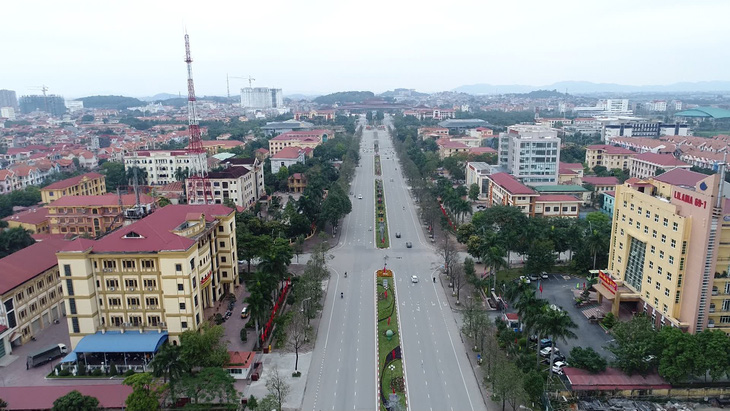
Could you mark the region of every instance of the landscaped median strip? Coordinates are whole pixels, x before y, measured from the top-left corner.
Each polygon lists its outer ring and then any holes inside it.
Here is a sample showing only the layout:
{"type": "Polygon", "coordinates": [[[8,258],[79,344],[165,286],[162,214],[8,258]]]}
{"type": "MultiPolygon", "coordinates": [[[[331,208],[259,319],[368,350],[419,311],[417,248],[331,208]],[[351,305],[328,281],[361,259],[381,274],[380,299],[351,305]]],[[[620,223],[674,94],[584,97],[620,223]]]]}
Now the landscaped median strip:
{"type": "Polygon", "coordinates": [[[397,307],[395,292],[395,284],[392,271],[385,268],[376,272],[377,323],[376,343],[378,348],[378,396],[380,400],[380,411],[386,411],[393,400],[400,403],[403,410],[407,409],[407,403],[402,354],[400,343],[400,330],[398,322],[397,307]]]}
{"type": "Polygon", "coordinates": [[[377,248],[389,248],[389,241],[387,220],[385,202],[383,188],[383,183],[381,179],[375,179],[375,220],[376,244],[377,248]]]}

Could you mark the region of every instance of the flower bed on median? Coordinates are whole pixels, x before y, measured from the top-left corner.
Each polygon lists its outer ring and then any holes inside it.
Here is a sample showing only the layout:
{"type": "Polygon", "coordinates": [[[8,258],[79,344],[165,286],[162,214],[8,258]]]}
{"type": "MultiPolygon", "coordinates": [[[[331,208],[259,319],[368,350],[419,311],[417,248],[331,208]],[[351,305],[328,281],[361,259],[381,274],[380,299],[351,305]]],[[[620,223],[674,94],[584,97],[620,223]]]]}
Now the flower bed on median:
{"type": "Polygon", "coordinates": [[[399,336],[400,330],[398,325],[397,306],[394,290],[394,282],[391,270],[377,270],[376,276],[377,300],[377,334],[378,356],[378,389],[380,401],[380,411],[386,411],[391,395],[396,394],[401,405],[401,409],[407,409],[407,405],[402,355],[399,336]]]}
{"type": "Polygon", "coordinates": [[[375,171],[375,175],[380,176],[381,174],[381,165],[379,153],[374,156],[374,163],[375,171]]]}

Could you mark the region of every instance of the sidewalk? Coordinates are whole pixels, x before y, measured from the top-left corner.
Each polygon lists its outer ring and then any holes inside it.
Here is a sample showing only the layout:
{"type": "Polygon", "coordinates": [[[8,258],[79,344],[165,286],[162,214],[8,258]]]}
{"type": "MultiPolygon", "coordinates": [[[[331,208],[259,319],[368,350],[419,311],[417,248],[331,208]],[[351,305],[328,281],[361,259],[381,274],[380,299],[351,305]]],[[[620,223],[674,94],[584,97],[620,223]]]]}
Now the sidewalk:
{"type": "Polygon", "coordinates": [[[302,373],[300,377],[293,377],[295,361],[295,353],[283,353],[277,352],[266,354],[261,354],[259,358],[263,364],[263,369],[261,374],[261,378],[257,381],[251,381],[246,384],[238,381],[236,385],[238,390],[242,392],[245,398],[249,398],[252,394],[259,400],[267,396],[268,392],[266,384],[274,367],[278,367],[279,375],[289,384],[291,391],[283,405],[283,410],[297,410],[301,408],[310,364],[312,357],[311,350],[305,353],[299,352],[299,359],[298,370],[302,373]]]}

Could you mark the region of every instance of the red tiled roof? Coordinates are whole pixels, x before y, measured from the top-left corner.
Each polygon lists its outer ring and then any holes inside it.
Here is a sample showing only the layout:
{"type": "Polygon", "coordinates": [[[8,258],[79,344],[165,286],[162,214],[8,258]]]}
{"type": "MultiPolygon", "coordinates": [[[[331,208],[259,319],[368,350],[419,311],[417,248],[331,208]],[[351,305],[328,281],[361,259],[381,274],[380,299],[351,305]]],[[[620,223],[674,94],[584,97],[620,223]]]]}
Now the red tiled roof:
{"type": "Polygon", "coordinates": [[[661,174],[661,175],[654,177],[655,180],[678,186],[688,186],[693,187],[700,181],[708,177],[707,175],[682,168],[677,168],[666,172],[661,174]]]}
{"type": "Polygon", "coordinates": [[[0,259],[0,294],[3,294],[54,266],[57,264],[56,252],[68,244],[62,240],[52,239],[47,240],[33,244],[12,254],[0,259]]]}
{"type": "Polygon", "coordinates": [[[99,405],[105,409],[123,409],[126,405],[125,403],[126,399],[132,391],[132,387],[125,385],[121,384],[95,385],[60,385],[52,386],[46,385],[41,388],[37,386],[17,387],[0,387],[0,397],[8,403],[8,409],[13,410],[44,410],[53,408],[53,402],[57,399],[75,390],[84,395],[93,396],[99,400],[99,405]],[[42,391],[41,395],[38,394],[42,391]]]}
{"type": "Polygon", "coordinates": [[[497,173],[491,174],[488,178],[492,180],[496,184],[502,187],[506,190],[512,194],[537,194],[533,190],[519,182],[512,176],[506,173],[497,173]]]}
{"type": "Polygon", "coordinates": [[[21,223],[32,224],[38,224],[48,219],[48,212],[47,208],[43,207],[34,207],[19,213],[3,218],[4,221],[13,221],[21,223]]]}
{"type": "Polygon", "coordinates": [[[176,181],[166,185],[159,189],[158,188],[158,192],[182,192],[183,190],[183,182],[181,181],[176,181]]]}
{"type": "Polygon", "coordinates": [[[476,154],[492,153],[496,153],[498,152],[494,149],[490,147],[473,147],[469,149],[470,154],[471,153],[476,154]]]}
{"type": "Polygon", "coordinates": [[[334,134],[331,130],[317,129],[312,130],[292,131],[283,133],[271,139],[275,141],[296,139],[301,140],[305,139],[314,138],[318,140],[321,139],[322,135],[326,134],[330,136],[334,134]]]}
{"type": "MultiPolygon", "coordinates": [[[[119,195],[112,193],[108,193],[101,195],[65,196],[64,196],[50,203],[48,207],[78,207],[87,206],[91,207],[96,206],[113,206],[119,204],[119,195]]],[[[134,194],[122,194],[122,206],[132,206],[137,202],[134,194]]],[[[143,204],[155,203],[155,199],[149,195],[141,194],[140,197],[140,202],[143,204]]]]}
{"type": "Polygon", "coordinates": [[[580,163],[571,163],[559,162],[559,167],[571,170],[583,170],[584,166],[580,163]]]}
{"type": "Polygon", "coordinates": [[[574,196],[570,195],[560,195],[556,194],[554,195],[541,195],[536,198],[536,202],[582,202],[574,196]]]}
{"type": "Polygon", "coordinates": [[[582,178],[582,182],[591,184],[595,186],[612,185],[616,185],[620,183],[617,178],[612,176],[608,177],[589,176],[585,176],[582,178]]]}
{"type": "Polygon", "coordinates": [[[615,191],[604,191],[603,194],[608,195],[612,197],[615,197],[615,191]]]}
{"type": "Polygon", "coordinates": [[[91,172],[67,179],[53,183],[43,188],[44,190],[46,189],[51,190],[67,188],[76,185],[85,177],[92,180],[98,178],[103,177],[103,175],[95,172],[91,172]]]}
{"type": "Polygon", "coordinates": [[[244,144],[243,142],[235,140],[204,140],[202,142],[204,147],[216,147],[221,146],[230,148],[232,147],[243,146],[244,144]]]}
{"type": "Polygon", "coordinates": [[[227,216],[235,210],[220,204],[213,205],[169,205],[132,224],[115,231],[98,240],[75,239],[62,251],[85,251],[91,247],[93,252],[150,252],[187,250],[196,242],[192,239],[175,234],[173,230],[186,221],[186,216],[193,211],[205,214],[206,222],[214,221],[214,216],[227,216]],[[141,236],[136,238],[124,238],[131,231],[141,236]]]}
{"type": "Polygon", "coordinates": [[[302,149],[298,147],[288,146],[290,147],[285,147],[272,156],[272,159],[295,159],[299,157],[299,154],[302,149]]]}
{"type": "Polygon", "coordinates": [[[226,366],[226,368],[249,368],[254,361],[255,357],[255,352],[237,351],[228,351],[229,357],[229,365],[226,366]]]}
{"type": "Polygon", "coordinates": [[[586,370],[570,367],[564,367],[563,371],[570,383],[573,390],[616,390],[639,389],[647,389],[651,388],[658,389],[669,388],[672,386],[657,374],[651,374],[644,376],[636,374],[630,376],[625,374],[619,370],[614,368],[608,368],[603,372],[596,374],[592,374],[586,370]]]}
{"type": "Polygon", "coordinates": [[[599,150],[603,150],[607,154],[636,154],[635,152],[625,148],[608,145],[591,145],[586,148],[588,149],[599,150]]]}
{"type": "Polygon", "coordinates": [[[663,154],[647,152],[645,153],[639,154],[634,157],[634,160],[639,161],[644,161],[649,163],[656,164],[662,166],[688,166],[690,165],[676,158],[671,154],[663,154]]]}

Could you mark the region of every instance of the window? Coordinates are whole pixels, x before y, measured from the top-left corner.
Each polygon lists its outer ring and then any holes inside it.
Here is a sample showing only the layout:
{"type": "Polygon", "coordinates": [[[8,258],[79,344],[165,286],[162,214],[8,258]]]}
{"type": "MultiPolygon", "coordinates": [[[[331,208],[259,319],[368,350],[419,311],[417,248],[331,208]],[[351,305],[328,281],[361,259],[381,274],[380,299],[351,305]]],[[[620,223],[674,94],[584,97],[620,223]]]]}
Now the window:
{"type": "Polygon", "coordinates": [[[676,291],[675,298],[675,303],[679,303],[680,299],[680,291],[676,291]]]}
{"type": "Polygon", "coordinates": [[[640,215],[642,214],[642,207],[638,207],[637,210],[637,214],[640,215]]]}
{"type": "Polygon", "coordinates": [[[72,324],[73,332],[75,333],[79,333],[80,331],[79,323],[78,318],[74,317],[72,319],[72,324]]]}
{"type": "Polygon", "coordinates": [[[148,323],[149,325],[153,326],[157,326],[157,325],[160,321],[160,320],[159,316],[149,316],[147,317],[148,323]]]}
{"type": "Polygon", "coordinates": [[[671,238],[670,243],[671,248],[676,248],[676,240],[671,238]]]}
{"type": "Polygon", "coordinates": [[[651,276],[647,276],[647,283],[650,284],[652,283],[652,278],[651,276]]]}
{"type": "MultiPolygon", "coordinates": [[[[634,211],[634,204],[632,204],[634,203],[630,204],[630,210],[633,211],[634,211]]],[[[626,204],[626,202],[623,203],[626,204]]]]}
{"type": "Polygon", "coordinates": [[[196,314],[196,325],[200,323],[199,316],[199,314],[196,314]]]}
{"type": "Polygon", "coordinates": [[[654,222],[659,222],[659,218],[658,214],[654,214],[654,222]]]}
{"type": "Polygon", "coordinates": [[[182,323],[181,321],[181,328],[185,329],[188,328],[188,324],[187,321],[183,321],[182,323]]]}
{"type": "Polygon", "coordinates": [[[678,224],[677,222],[673,222],[673,231],[678,231],[678,224]]]}
{"type": "Polygon", "coordinates": [[[177,284],[178,291],[184,291],[184,285],[182,284],[177,284]]]}
{"type": "Polygon", "coordinates": [[[196,294],[194,297],[194,304],[196,308],[198,305],[198,297],[196,294]]]}
{"type": "Polygon", "coordinates": [[[227,262],[227,258],[225,256],[221,256],[221,261],[222,263],[226,263],[227,262]]]}
{"type": "Polygon", "coordinates": [[[656,290],[660,290],[661,288],[661,284],[657,281],[655,284],[655,286],[656,290]]]}
{"type": "Polygon", "coordinates": [[[136,288],[138,285],[138,283],[136,279],[126,279],[124,280],[125,284],[125,287],[130,288],[136,288]]]}
{"type": "Polygon", "coordinates": [[[154,269],[154,260],[142,260],[141,263],[142,268],[147,269],[154,269]]]}
{"type": "Polygon", "coordinates": [[[116,269],[116,261],[114,260],[103,260],[103,268],[108,270],[112,270],[116,269]]]}
{"type": "Polygon", "coordinates": [[[663,226],[667,227],[668,225],[668,220],[667,218],[663,218],[663,226]]]}
{"type": "Polygon", "coordinates": [[[654,268],[654,264],[653,261],[649,261],[649,268],[652,269],[654,268]]]}
{"type": "Polygon", "coordinates": [[[222,226],[218,226],[218,232],[222,232],[224,231],[224,227],[221,225],[222,226]]]}
{"type": "Polygon", "coordinates": [[[195,258],[192,258],[189,263],[190,263],[190,269],[193,270],[194,270],[195,266],[195,258]]]}
{"type": "Polygon", "coordinates": [[[219,243],[219,247],[223,248],[224,246],[225,248],[225,243],[224,241],[220,241],[219,243]]]}
{"type": "Polygon", "coordinates": [[[655,230],[652,231],[652,236],[653,238],[657,238],[657,231],[655,230]]]}
{"type": "Polygon", "coordinates": [[[664,251],[660,250],[659,253],[659,257],[660,259],[664,259],[664,255],[665,255],[664,251]]]}
{"type": "Polygon", "coordinates": [[[655,254],[655,250],[656,250],[655,246],[652,245],[650,248],[650,252],[653,254],[655,254]]]}
{"type": "Polygon", "coordinates": [[[66,264],[64,266],[64,275],[67,276],[71,276],[71,269],[70,265],[66,264]]]}
{"type": "Polygon", "coordinates": [[[621,216],[622,223],[623,222],[627,221],[626,220],[626,217],[623,213],[621,216]]]}
{"type": "Polygon", "coordinates": [[[112,287],[115,288],[119,286],[118,281],[117,279],[107,279],[106,281],[106,285],[107,289],[112,288],[112,287]]]}
{"type": "Polygon", "coordinates": [[[682,274],[678,274],[677,287],[681,287],[682,286],[682,282],[683,276],[682,274]]]}
{"type": "Polygon", "coordinates": [[[135,267],[136,265],[134,260],[122,260],[122,267],[125,269],[135,269],[135,267]]]}
{"type": "Polygon", "coordinates": [[[637,219],[636,224],[636,228],[639,229],[641,228],[641,225],[639,221],[637,219]]]}
{"type": "MultiPolygon", "coordinates": [[[[668,306],[665,304],[663,304],[663,313],[665,313],[666,314],[668,310],[668,306]]],[[[667,291],[668,293],[668,290],[667,291]]]]}
{"type": "Polygon", "coordinates": [[[186,305],[183,301],[183,303],[179,303],[179,308],[180,310],[184,310],[186,309],[186,305]]]}
{"type": "Polygon", "coordinates": [[[648,226],[644,226],[644,234],[648,234],[648,226]]]}
{"type": "Polygon", "coordinates": [[[666,243],[666,235],[662,234],[661,237],[661,241],[662,243],[666,243]]]}
{"type": "Polygon", "coordinates": [[[629,218],[629,225],[633,225],[633,219],[631,218],[629,218]]]}
{"type": "Polygon", "coordinates": [[[655,307],[658,306],[658,298],[655,297],[654,300],[654,304],[653,304],[655,307]]]}
{"type": "Polygon", "coordinates": [[[672,280],[672,274],[671,272],[667,272],[666,277],[667,280],[670,281],[672,280]]]}
{"type": "Polygon", "coordinates": [[[127,303],[129,307],[135,307],[140,305],[139,302],[139,298],[137,297],[130,297],[128,298],[127,299],[127,303]]]}
{"type": "Polygon", "coordinates": [[[145,299],[147,307],[154,307],[158,306],[158,298],[156,297],[148,297],[145,299]]]}
{"type": "Polygon", "coordinates": [[[645,214],[645,218],[647,218],[647,219],[651,217],[651,214],[649,210],[646,210],[645,214]]]}
{"type": "Polygon", "coordinates": [[[669,264],[672,265],[674,264],[674,258],[673,256],[669,256],[668,259],[669,264]]]}
{"type": "Polygon", "coordinates": [[[109,298],[108,301],[109,302],[108,305],[112,307],[117,307],[121,305],[121,299],[116,297],[112,298],[109,298]]]}
{"type": "Polygon", "coordinates": [[[720,319],[720,323],[721,323],[725,324],[730,323],[730,316],[721,316],[720,319]]]}
{"type": "Polygon", "coordinates": [[[149,288],[156,288],[156,280],[154,279],[144,279],[143,281],[144,287],[149,288]]]}
{"type": "Polygon", "coordinates": [[[622,229],[624,228],[620,229],[620,235],[622,235],[623,237],[624,233],[624,229],[622,229]]]}
{"type": "Polygon", "coordinates": [[[661,275],[663,274],[663,270],[662,267],[658,266],[657,269],[658,274],[661,275]]]}
{"type": "Polygon", "coordinates": [[[182,271],[182,264],[175,264],[175,270],[178,272],[182,271]]]}
{"type": "Polygon", "coordinates": [[[197,279],[195,278],[192,279],[192,283],[194,290],[197,286],[197,279]]]}

